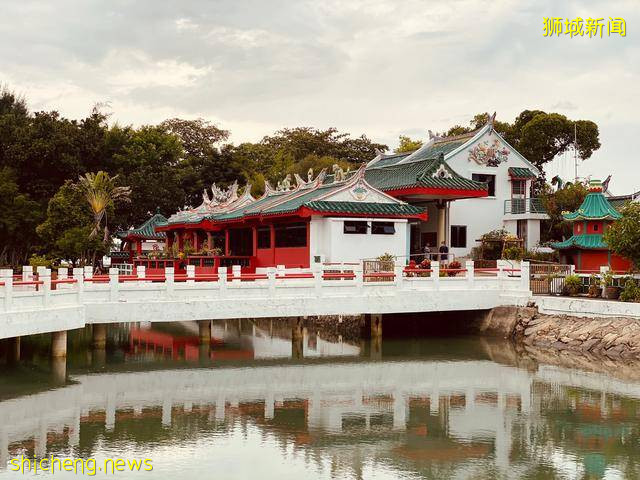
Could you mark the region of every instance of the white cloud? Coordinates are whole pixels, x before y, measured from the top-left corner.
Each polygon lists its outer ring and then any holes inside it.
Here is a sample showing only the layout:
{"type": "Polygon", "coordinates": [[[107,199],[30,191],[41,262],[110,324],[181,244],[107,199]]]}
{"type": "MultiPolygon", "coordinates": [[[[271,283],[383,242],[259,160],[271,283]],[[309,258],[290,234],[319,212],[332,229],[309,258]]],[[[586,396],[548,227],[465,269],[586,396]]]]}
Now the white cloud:
{"type": "Polygon", "coordinates": [[[84,116],[96,101],[111,101],[116,121],[136,124],[162,121],[166,116],[207,117],[232,130],[233,141],[254,140],[285,126],[334,126],[358,135],[364,133],[393,147],[402,132],[442,131],[454,124],[466,124],[475,113],[497,110],[499,119],[510,120],[526,107],[558,111],[572,118],[592,119],[600,125],[602,147],[582,168],[602,177],[613,171],[612,189],[625,190],[635,188],[633,176],[626,175],[632,155],[628,131],[638,129],[640,48],[632,26],[640,23],[640,12],[632,0],[596,1],[538,1],[408,0],[302,1],[271,0],[158,2],[154,1],[82,3],[60,0],[54,9],[46,0],[10,0],[3,3],[3,19],[0,24],[0,78],[26,94],[34,108],[54,108],[71,117],[84,116]],[[628,25],[627,38],[544,38],[541,31],[544,16],[578,17],[623,16],[628,25]]]}

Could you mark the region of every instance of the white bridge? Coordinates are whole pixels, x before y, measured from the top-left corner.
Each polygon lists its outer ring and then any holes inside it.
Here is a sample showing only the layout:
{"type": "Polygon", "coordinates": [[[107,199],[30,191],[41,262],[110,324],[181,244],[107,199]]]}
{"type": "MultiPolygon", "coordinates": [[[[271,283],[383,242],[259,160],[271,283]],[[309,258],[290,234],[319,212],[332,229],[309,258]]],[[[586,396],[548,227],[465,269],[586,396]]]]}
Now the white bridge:
{"type": "Polygon", "coordinates": [[[391,272],[364,274],[361,266],[325,266],[306,272],[294,272],[273,268],[265,274],[241,274],[239,267],[229,271],[222,266],[216,274],[196,275],[193,267],[188,265],[186,275],[175,275],[173,268],[167,268],[163,275],[146,276],[144,267],[138,268],[136,275],[119,275],[117,269],[111,268],[108,275],[94,276],[90,269],[74,268],[71,277],[67,268],[57,270],[57,278],[52,280],[50,269],[39,268],[35,275],[30,267],[24,267],[21,277],[14,276],[12,270],[0,270],[0,339],[50,332],[59,332],[95,324],[138,321],[161,322],[220,319],[406,313],[415,312],[481,310],[503,305],[525,305],[531,298],[529,287],[529,263],[523,262],[520,270],[496,269],[476,269],[470,260],[462,268],[455,270],[440,269],[436,262],[430,270],[408,269],[399,265],[391,272]]]}

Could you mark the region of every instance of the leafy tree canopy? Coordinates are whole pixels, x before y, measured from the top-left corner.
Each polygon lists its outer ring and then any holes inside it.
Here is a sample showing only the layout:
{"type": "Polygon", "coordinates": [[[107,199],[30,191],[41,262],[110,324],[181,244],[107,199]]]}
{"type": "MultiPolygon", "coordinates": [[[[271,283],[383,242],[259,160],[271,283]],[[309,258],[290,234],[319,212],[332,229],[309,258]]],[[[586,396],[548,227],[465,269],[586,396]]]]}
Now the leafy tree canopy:
{"type": "Polygon", "coordinates": [[[395,150],[396,153],[402,153],[414,151],[421,147],[424,143],[420,140],[414,140],[407,136],[402,136],[402,134],[399,138],[399,146],[395,150]]]}
{"type": "Polygon", "coordinates": [[[630,202],[622,210],[622,218],[613,223],[605,232],[604,239],[612,251],[619,255],[627,258],[632,261],[636,269],[640,268],[640,204],[636,202],[630,202]]]}

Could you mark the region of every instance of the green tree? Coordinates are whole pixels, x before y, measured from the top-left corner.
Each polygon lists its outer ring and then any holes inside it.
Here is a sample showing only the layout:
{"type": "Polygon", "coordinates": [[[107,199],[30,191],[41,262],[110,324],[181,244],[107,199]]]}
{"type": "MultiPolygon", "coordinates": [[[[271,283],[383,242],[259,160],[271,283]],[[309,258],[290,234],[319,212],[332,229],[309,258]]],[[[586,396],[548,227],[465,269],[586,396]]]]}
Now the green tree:
{"type": "Polygon", "coordinates": [[[420,140],[414,140],[407,136],[400,135],[399,138],[399,144],[395,151],[397,153],[411,152],[416,150],[422,146],[423,142],[420,140]]]}
{"type": "Polygon", "coordinates": [[[94,217],[93,228],[89,236],[93,238],[102,227],[102,221],[104,217],[104,243],[109,242],[109,235],[107,211],[110,207],[114,207],[117,202],[130,202],[130,187],[117,185],[117,175],[112,177],[107,173],[103,171],[99,171],[96,173],[87,173],[79,178],[78,187],[82,192],[86,201],[89,205],[94,217]]]}
{"type": "Polygon", "coordinates": [[[0,240],[0,265],[7,265],[15,267],[26,262],[32,249],[37,245],[39,240],[35,234],[35,228],[42,216],[39,203],[31,199],[29,195],[21,192],[16,180],[17,176],[13,170],[7,167],[0,167],[0,240]]]}
{"type": "MultiPolygon", "coordinates": [[[[91,234],[93,227],[94,217],[82,191],[72,181],[67,181],[54,195],[48,203],[46,219],[36,228],[42,242],[42,251],[49,258],[55,261],[68,260],[74,265],[92,263],[98,257],[103,255],[109,250],[110,244],[103,242],[103,239],[91,234]]],[[[107,208],[112,210],[112,206],[107,208]]]]}
{"type": "Polygon", "coordinates": [[[125,229],[131,226],[137,226],[159,208],[161,212],[172,213],[188,202],[180,181],[180,160],[183,154],[181,143],[177,136],[170,134],[163,128],[155,126],[144,126],[137,129],[115,126],[109,132],[106,139],[112,152],[107,170],[113,175],[118,174],[122,184],[130,186],[131,192],[131,203],[126,205],[122,204],[116,207],[114,226],[125,229]]]}
{"type": "Polygon", "coordinates": [[[622,218],[613,223],[604,233],[604,240],[613,252],[632,261],[635,268],[640,268],[640,204],[636,202],[630,202],[622,210],[622,218]]]}
{"type": "Polygon", "coordinates": [[[542,243],[554,240],[558,241],[570,236],[572,232],[572,228],[569,222],[566,222],[562,216],[562,212],[569,212],[577,210],[580,206],[588,193],[587,185],[579,182],[575,183],[568,182],[560,189],[554,191],[550,186],[545,184],[540,194],[540,200],[549,217],[549,219],[542,222],[541,239],[542,243]]]}

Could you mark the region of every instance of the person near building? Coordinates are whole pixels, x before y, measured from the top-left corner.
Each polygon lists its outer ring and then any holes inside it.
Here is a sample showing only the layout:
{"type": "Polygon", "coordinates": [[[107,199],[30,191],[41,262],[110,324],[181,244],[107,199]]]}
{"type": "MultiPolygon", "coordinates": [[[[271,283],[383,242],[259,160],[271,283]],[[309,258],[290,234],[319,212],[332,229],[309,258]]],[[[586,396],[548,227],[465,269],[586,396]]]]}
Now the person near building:
{"type": "Polygon", "coordinates": [[[440,259],[441,263],[447,263],[448,259],[449,248],[448,247],[445,241],[441,241],[441,246],[439,247],[440,259]]]}

